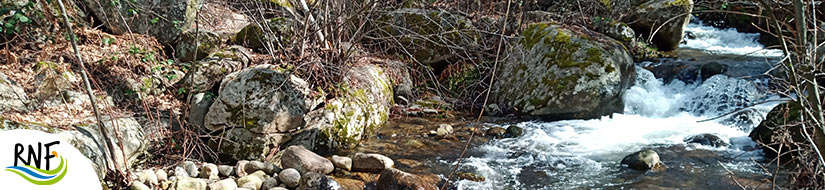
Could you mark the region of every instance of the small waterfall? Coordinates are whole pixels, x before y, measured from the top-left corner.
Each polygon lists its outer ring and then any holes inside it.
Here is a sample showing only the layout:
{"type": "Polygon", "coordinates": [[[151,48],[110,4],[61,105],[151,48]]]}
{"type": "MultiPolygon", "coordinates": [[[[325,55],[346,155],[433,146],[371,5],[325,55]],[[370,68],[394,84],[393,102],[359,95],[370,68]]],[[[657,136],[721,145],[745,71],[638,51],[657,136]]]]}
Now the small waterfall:
{"type": "Polygon", "coordinates": [[[782,50],[769,49],[765,49],[763,45],[757,42],[760,34],[754,33],[740,33],[733,28],[721,29],[710,26],[703,25],[701,21],[694,18],[685,29],[686,34],[686,38],[680,48],[687,48],[704,50],[715,53],[755,56],[774,57],[783,56],[782,50]]]}

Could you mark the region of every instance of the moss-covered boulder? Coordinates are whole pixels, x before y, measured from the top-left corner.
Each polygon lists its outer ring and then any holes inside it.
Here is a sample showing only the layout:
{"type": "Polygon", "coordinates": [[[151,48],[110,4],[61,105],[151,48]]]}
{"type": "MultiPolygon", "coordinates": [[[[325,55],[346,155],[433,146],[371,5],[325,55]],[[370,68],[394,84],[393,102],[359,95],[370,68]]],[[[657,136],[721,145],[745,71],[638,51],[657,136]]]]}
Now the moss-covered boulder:
{"type": "Polygon", "coordinates": [[[633,62],[626,50],[618,41],[601,34],[589,31],[583,28],[549,23],[535,23],[529,25],[509,53],[509,58],[501,67],[498,79],[495,83],[496,95],[495,102],[502,107],[520,113],[543,117],[550,120],[565,119],[589,119],[623,111],[622,93],[631,86],[635,78],[633,62]]]}
{"type": "Polygon", "coordinates": [[[232,43],[255,49],[263,49],[268,47],[276,49],[279,48],[279,44],[284,45],[291,43],[293,30],[296,25],[294,20],[282,17],[279,17],[270,19],[264,24],[253,23],[248,25],[235,35],[232,43]]]}
{"type": "Polygon", "coordinates": [[[393,91],[391,82],[389,78],[385,73],[383,68],[370,64],[364,64],[355,66],[345,73],[343,81],[339,86],[340,90],[338,97],[327,105],[324,109],[332,113],[333,119],[330,126],[323,129],[323,133],[330,138],[341,147],[346,148],[354,147],[366,133],[373,132],[387,121],[389,117],[389,110],[393,103],[393,91]]]}
{"type": "Polygon", "coordinates": [[[102,22],[105,27],[115,34],[134,33],[148,34],[157,38],[160,43],[167,44],[172,44],[182,32],[194,27],[196,13],[202,5],[203,0],[184,0],[172,1],[138,0],[121,1],[113,0],[83,0],[85,7],[90,9],[93,14],[102,22]]]}
{"type": "Polygon", "coordinates": [[[221,158],[225,160],[265,160],[269,154],[273,152],[278,145],[289,140],[291,135],[284,133],[261,133],[253,132],[246,128],[227,128],[226,132],[220,133],[221,139],[214,139],[209,141],[209,146],[215,148],[219,153],[221,158]]]}
{"type": "MultiPolygon", "coordinates": [[[[801,130],[801,124],[799,120],[802,108],[800,104],[796,102],[788,102],[777,105],[769,112],[766,117],[757,127],[753,129],[749,135],[754,141],[763,145],[763,150],[768,157],[775,157],[778,155],[776,151],[782,146],[783,152],[789,152],[799,148],[793,145],[795,142],[805,144],[807,141],[801,130]],[[781,145],[778,143],[783,141],[787,143],[781,145]],[[791,135],[783,135],[787,133],[791,135]]],[[[814,129],[809,129],[808,132],[812,134],[814,129]]]]}
{"type": "Polygon", "coordinates": [[[309,91],[307,82],[293,75],[289,75],[282,68],[272,65],[265,64],[250,67],[228,75],[224,78],[219,91],[218,97],[210,108],[205,120],[205,130],[214,131],[230,128],[245,128],[252,132],[264,134],[289,132],[303,125],[303,118],[307,111],[306,97],[309,91]]]}
{"type": "Polygon", "coordinates": [[[209,31],[201,31],[197,32],[193,31],[189,31],[182,33],[175,48],[175,56],[181,61],[185,62],[199,60],[204,58],[208,56],[219,49],[222,42],[222,39],[217,35],[219,34],[209,31]]]}
{"type": "Polygon", "coordinates": [[[652,42],[660,51],[668,51],[677,49],[684,36],[684,29],[690,21],[690,14],[694,5],[693,0],[651,0],[641,4],[624,19],[635,31],[645,36],[649,36],[653,34],[652,42]]]}
{"type": "Polygon", "coordinates": [[[376,40],[381,44],[396,48],[393,49],[400,54],[405,55],[408,53],[419,62],[429,65],[451,59],[457,58],[463,53],[460,51],[471,51],[476,48],[480,35],[470,20],[462,16],[441,10],[433,10],[409,8],[405,8],[388,12],[381,15],[374,21],[370,23],[372,32],[368,34],[371,38],[376,40]]]}
{"type": "Polygon", "coordinates": [[[238,46],[232,46],[230,48],[213,53],[206,58],[192,63],[192,69],[175,85],[179,88],[189,89],[191,87],[194,92],[205,92],[211,90],[215,85],[220,83],[225,76],[231,73],[239,70],[247,65],[249,61],[249,51],[245,48],[238,46]]]}

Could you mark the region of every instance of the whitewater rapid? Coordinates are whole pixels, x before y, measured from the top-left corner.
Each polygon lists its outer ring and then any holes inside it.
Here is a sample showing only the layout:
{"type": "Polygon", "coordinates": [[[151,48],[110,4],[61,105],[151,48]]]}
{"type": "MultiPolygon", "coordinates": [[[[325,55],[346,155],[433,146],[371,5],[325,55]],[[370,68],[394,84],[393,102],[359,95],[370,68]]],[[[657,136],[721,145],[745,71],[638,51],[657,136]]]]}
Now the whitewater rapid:
{"type": "MultiPolygon", "coordinates": [[[[462,164],[461,170],[473,172],[487,178],[482,182],[462,180],[457,183],[459,189],[541,189],[620,188],[632,182],[625,182],[627,173],[619,162],[626,155],[647,148],[666,149],[675,146],[685,147],[685,151],[697,149],[711,151],[723,160],[718,163],[710,163],[707,167],[724,167],[735,172],[762,175],[752,161],[761,159],[762,153],[746,135],[759,123],[776,103],[747,107],[755,103],[778,98],[760,88],[765,82],[758,79],[747,80],[719,75],[690,84],[677,80],[665,84],[648,70],[636,66],[637,77],[635,85],[626,91],[624,96],[625,108],[624,113],[591,120],[571,120],[552,122],[532,121],[512,124],[524,128],[525,134],[519,138],[497,139],[471,150],[476,153],[462,164]],[[715,134],[732,146],[716,148],[684,143],[687,137],[706,133],[715,134]],[[716,119],[704,121],[737,110],[739,112],[716,119]]],[[[706,50],[711,52],[754,56],[753,52],[760,52],[757,56],[777,56],[775,50],[766,50],[754,40],[759,36],[703,26],[699,23],[692,23],[687,30],[693,33],[695,38],[686,41],[681,47],[706,50]]],[[[505,127],[510,124],[500,125],[488,125],[505,127]]]]}

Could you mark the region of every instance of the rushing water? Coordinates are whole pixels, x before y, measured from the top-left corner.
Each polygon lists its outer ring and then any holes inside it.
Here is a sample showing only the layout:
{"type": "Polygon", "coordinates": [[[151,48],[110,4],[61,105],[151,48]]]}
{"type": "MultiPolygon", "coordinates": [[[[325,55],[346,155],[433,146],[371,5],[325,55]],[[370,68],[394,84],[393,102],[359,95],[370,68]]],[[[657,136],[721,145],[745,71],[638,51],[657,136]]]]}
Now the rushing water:
{"type": "MultiPolygon", "coordinates": [[[[494,140],[471,150],[473,156],[466,159],[460,170],[474,172],[486,178],[482,183],[464,180],[458,182],[458,189],[605,189],[628,188],[654,189],[669,188],[698,189],[718,189],[737,188],[727,174],[732,171],[738,179],[744,181],[759,181],[768,175],[757,166],[757,161],[762,159],[762,153],[747,136],[775,104],[763,104],[714,120],[699,122],[763,101],[777,98],[764,91],[765,81],[755,78],[743,79],[719,75],[689,84],[678,80],[665,84],[650,72],[637,66],[637,83],[625,93],[625,113],[592,120],[572,120],[553,122],[532,121],[514,124],[525,129],[525,134],[517,138],[494,140]],[[626,155],[644,149],[655,149],[669,169],[659,172],[639,172],[623,168],[619,162],[626,155]],[[731,143],[730,147],[716,148],[684,143],[684,138],[703,133],[714,134],[731,143]]],[[[691,23],[687,29],[692,36],[682,47],[702,50],[718,54],[734,54],[752,56],[777,56],[777,51],[764,49],[762,45],[755,42],[756,34],[745,34],[703,26],[699,23],[691,23]]]]}

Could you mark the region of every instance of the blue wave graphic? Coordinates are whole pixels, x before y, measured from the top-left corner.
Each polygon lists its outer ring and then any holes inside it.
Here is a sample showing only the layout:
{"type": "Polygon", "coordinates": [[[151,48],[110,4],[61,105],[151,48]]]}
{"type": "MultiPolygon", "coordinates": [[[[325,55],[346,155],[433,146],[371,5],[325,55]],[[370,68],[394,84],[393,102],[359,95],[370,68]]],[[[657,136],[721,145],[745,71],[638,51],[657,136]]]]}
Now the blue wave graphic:
{"type": "Polygon", "coordinates": [[[33,177],[38,179],[43,180],[51,179],[59,175],[57,175],[57,174],[49,176],[45,176],[38,173],[28,168],[19,166],[8,166],[10,167],[6,167],[6,169],[11,169],[24,172],[25,173],[33,177]]]}

